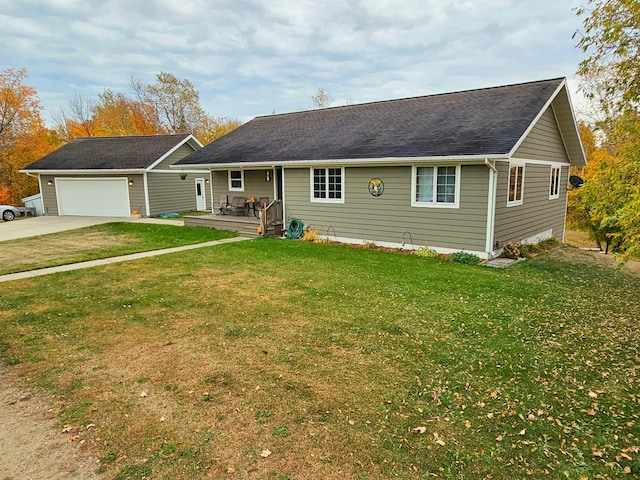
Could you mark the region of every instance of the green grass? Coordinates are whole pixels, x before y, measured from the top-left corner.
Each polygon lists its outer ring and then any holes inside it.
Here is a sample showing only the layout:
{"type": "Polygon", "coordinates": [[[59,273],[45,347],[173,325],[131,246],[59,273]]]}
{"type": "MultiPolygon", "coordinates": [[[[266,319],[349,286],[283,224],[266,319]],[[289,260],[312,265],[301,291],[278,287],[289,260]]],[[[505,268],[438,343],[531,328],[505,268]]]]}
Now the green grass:
{"type": "Polygon", "coordinates": [[[257,478],[356,479],[416,478],[503,479],[538,478],[630,478],[625,470],[638,474],[640,402],[638,368],[640,301],[640,277],[592,264],[589,254],[563,247],[503,270],[350,247],[262,239],[5,284],[0,302],[0,357],[15,372],[60,400],[60,418],[81,426],[90,422],[97,426],[78,433],[95,452],[109,478],[219,478],[236,473],[257,478]]]}
{"type": "Polygon", "coordinates": [[[1,242],[2,250],[0,254],[0,275],[84,261],[111,257],[214,240],[236,236],[234,232],[203,228],[144,223],[116,222],[24,239],[1,242]]]}

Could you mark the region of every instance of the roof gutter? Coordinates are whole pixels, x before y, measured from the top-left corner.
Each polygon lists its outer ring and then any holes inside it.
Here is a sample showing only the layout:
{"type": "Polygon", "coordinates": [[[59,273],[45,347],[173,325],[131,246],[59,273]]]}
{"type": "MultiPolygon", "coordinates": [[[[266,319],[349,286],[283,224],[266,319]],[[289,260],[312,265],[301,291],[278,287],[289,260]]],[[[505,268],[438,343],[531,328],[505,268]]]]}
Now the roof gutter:
{"type": "Polygon", "coordinates": [[[61,170],[24,170],[26,169],[19,170],[20,173],[24,173],[28,175],[32,173],[44,175],[48,174],[52,175],[71,174],[106,174],[104,173],[113,174],[141,174],[147,171],[145,168],[137,168],[133,169],[81,169],[71,170],[67,169],[61,170]]]}
{"type": "MultiPolygon", "coordinates": [[[[470,155],[466,156],[445,156],[423,157],[388,157],[384,158],[340,159],[296,160],[279,162],[277,166],[290,167],[307,167],[317,165],[365,166],[397,166],[401,164],[438,163],[458,163],[481,164],[487,159],[487,155],[470,155]]],[[[187,168],[216,169],[240,169],[263,168],[274,168],[274,162],[231,162],[229,163],[189,164],[176,164],[170,166],[174,169],[187,168]]],[[[507,154],[500,154],[498,155],[491,155],[491,158],[498,160],[506,160],[509,158],[507,154]]]]}

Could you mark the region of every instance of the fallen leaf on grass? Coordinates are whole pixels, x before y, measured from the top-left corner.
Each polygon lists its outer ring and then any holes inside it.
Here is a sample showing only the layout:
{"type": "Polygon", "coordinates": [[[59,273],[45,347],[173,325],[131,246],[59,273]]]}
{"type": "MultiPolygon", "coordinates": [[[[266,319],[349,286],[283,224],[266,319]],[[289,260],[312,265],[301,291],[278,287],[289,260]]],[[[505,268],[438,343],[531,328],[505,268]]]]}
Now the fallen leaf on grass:
{"type": "Polygon", "coordinates": [[[595,416],[596,415],[596,411],[592,408],[587,411],[587,414],[591,416],[595,416]]]}
{"type": "Polygon", "coordinates": [[[440,438],[438,433],[436,432],[433,433],[433,434],[435,442],[436,443],[441,446],[444,446],[445,444],[445,442],[440,438]]]}
{"type": "Polygon", "coordinates": [[[422,434],[426,433],[427,430],[426,427],[422,426],[420,426],[413,429],[412,432],[418,434],[422,434]]]}
{"type": "Polygon", "coordinates": [[[588,395],[591,398],[597,398],[598,396],[598,394],[596,392],[590,391],[589,390],[588,395]]]}
{"type": "Polygon", "coordinates": [[[74,428],[74,427],[68,425],[64,425],[62,430],[61,433],[67,433],[71,432],[74,428]]]}
{"type": "Polygon", "coordinates": [[[148,396],[147,392],[143,391],[142,391],[139,396],[142,398],[144,398],[148,396]]]}
{"type": "Polygon", "coordinates": [[[262,458],[266,458],[270,456],[273,453],[270,450],[266,449],[264,449],[260,454],[260,455],[262,458]]]}

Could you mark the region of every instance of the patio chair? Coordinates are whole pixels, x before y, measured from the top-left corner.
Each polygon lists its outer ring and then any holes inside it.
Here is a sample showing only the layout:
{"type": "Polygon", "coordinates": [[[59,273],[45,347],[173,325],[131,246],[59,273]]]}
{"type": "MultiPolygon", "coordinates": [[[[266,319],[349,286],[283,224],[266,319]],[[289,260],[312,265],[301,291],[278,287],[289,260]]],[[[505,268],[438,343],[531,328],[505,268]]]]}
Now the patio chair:
{"type": "Polygon", "coordinates": [[[246,198],[244,197],[233,197],[230,207],[231,213],[234,215],[244,215],[246,214],[245,210],[245,206],[246,198]]]}

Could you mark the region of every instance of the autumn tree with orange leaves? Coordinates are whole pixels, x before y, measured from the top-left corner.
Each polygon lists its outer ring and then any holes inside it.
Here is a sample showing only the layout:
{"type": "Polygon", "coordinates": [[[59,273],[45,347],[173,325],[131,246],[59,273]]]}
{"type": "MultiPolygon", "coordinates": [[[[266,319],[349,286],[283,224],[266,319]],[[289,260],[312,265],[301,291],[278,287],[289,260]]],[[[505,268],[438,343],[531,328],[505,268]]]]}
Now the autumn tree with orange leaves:
{"type": "Polygon", "coordinates": [[[59,136],[67,141],[80,137],[188,133],[193,133],[204,145],[242,125],[240,120],[227,117],[216,117],[208,115],[200,105],[199,93],[191,82],[186,79],[181,80],[169,73],[161,72],[156,75],[156,82],[148,85],[136,78],[131,78],[130,85],[133,92],[133,97],[106,88],[96,99],[76,94],[69,101],[67,106],[53,115],[56,125],[56,131],[59,136]]]}
{"type": "Polygon", "coordinates": [[[55,139],[46,128],[40,115],[41,106],[35,89],[24,83],[28,76],[25,69],[16,70],[11,67],[0,73],[0,203],[21,205],[21,198],[25,197],[38,192],[37,180],[18,171],[23,167],[45,155],[55,148],[55,139]]]}
{"type": "MultiPolygon", "coordinates": [[[[577,9],[576,13],[583,18],[583,30],[575,33],[579,40],[577,44],[588,56],[581,64],[578,72],[582,79],[585,92],[589,98],[596,102],[604,118],[593,125],[599,136],[597,143],[592,135],[592,146],[590,150],[586,141],[589,163],[582,173],[587,183],[571,196],[573,209],[570,214],[578,213],[577,226],[582,226],[598,241],[604,241],[623,260],[640,256],[640,3],[636,0],[587,0],[586,5],[577,9]]],[[[590,138],[587,132],[582,131],[583,141],[590,138]]]]}

